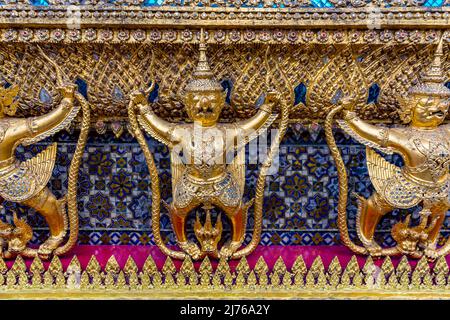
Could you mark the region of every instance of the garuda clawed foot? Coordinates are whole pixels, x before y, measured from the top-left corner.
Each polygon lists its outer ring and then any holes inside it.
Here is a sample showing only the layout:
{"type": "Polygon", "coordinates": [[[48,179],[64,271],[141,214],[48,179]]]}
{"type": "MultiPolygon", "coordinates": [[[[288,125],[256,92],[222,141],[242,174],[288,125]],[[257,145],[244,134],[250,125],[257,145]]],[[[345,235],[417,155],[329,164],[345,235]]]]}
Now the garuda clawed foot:
{"type": "Polygon", "coordinates": [[[223,246],[220,251],[219,256],[220,259],[224,258],[225,259],[229,259],[240,247],[242,242],[232,241],[231,242],[223,246]]]}
{"type": "Polygon", "coordinates": [[[64,232],[63,234],[56,236],[51,236],[41,245],[40,246],[38,250],[38,255],[44,258],[48,258],[53,252],[53,251],[57,249],[63,241],[64,239],[64,232]]]}
{"type": "Polygon", "coordinates": [[[184,251],[194,260],[198,260],[202,258],[203,256],[202,252],[198,246],[198,245],[190,241],[186,241],[188,242],[180,242],[179,244],[180,248],[184,251]]]}

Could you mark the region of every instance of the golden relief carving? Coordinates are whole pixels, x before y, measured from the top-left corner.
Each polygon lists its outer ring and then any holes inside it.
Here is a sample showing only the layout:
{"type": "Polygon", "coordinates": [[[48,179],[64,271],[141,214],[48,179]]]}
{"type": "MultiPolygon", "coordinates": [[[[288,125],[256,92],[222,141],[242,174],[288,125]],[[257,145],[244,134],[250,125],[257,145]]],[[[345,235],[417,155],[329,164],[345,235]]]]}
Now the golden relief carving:
{"type": "MultiPolygon", "coordinates": [[[[16,111],[19,101],[16,97],[19,91],[19,87],[14,85],[6,89],[2,87],[0,94],[0,199],[15,202],[21,203],[34,209],[45,218],[50,230],[50,236],[37,250],[27,247],[27,243],[32,239],[32,229],[23,221],[14,216],[15,227],[1,223],[1,251],[3,256],[8,258],[16,255],[49,257],[59,248],[60,253],[66,252],[69,245],[60,246],[63,242],[69,227],[69,217],[66,211],[67,197],[58,200],[46,186],[51,176],[55,162],[57,149],[56,143],[52,144],[39,154],[23,162],[18,161],[15,157],[14,153],[18,145],[30,145],[42,140],[67,127],[76,116],[80,108],[80,104],[75,104],[75,97],[80,98],[76,91],[76,86],[64,82],[64,76],[58,65],[53,62],[41,49],[40,52],[49,65],[54,68],[57,84],[56,90],[60,92],[62,98],[58,106],[48,113],[40,116],[24,118],[15,117],[16,111]]],[[[71,199],[70,219],[70,247],[77,237],[77,224],[78,220],[77,211],[73,209],[73,195],[77,193],[72,184],[69,191],[71,199]]],[[[86,102],[82,101],[83,109],[86,110],[86,102]]],[[[75,170],[71,168],[72,179],[75,170]]]]}
{"type": "Polygon", "coordinates": [[[340,105],[332,111],[327,120],[328,124],[327,137],[339,170],[341,189],[339,215],[341,236],[345,244],[356,252],[368,254],[373,256],[403,254],[418,258],[422,256],[432,260],[449,252],[449,241],[440,248],[437,248],[437,240],[449,206],[448,200],[449,192],[450,137],[447,125],[442,124],[448,112],[450,90],[444,85],[445,77],[443,71],[443,44],[442,40],[438,45],[431,64],[421,75],[419,83],[412,87],[405,96],[396,95],[401,104],[400,118],[409,126],[394,128],[379,127],[368,123],[357,116],[353,110],[355,103],[352,98],[345,98],[340,105]],[[368,200],[358,196],[358,212],[356,226],[358,237],[364,246],[357,246],[349,239],[345,220],[346,204],[346,173],[330,130],[330,124],[333,116],[342,109],[343,119],[337,121],[341,128],[359,141],[367,146],[367,165],[371,181],[376,191],[368,200]],[[397,223],[392,230],[392,235],[397,244],[394,248],[381,248],[374,240],[374,232],[382,216],[396,208],[406,209],[421,205],[420,221],[417,226],[410,226],[410,216],[403,222],[397,223]],[[405,164],[400,168],[381,157],[375,150],[387,153],[396,153],[402,157],[405,164]]]}
{"type": "MultiPolygon", "coordinates": [[[[282,118],[280,131],[276,136],[264,164],[257,187],[256,197],[247,203],[243,201],[245,178],[245,144],[259,136],[263,130],[268,128],[277,116],[271,113],[280,99],[278,92],[268,91],[262,104],[254,116],[248,119],[228,124],[219,124],[218,120],[223,107],[227,93],[214,77],[206,56],[206,45],[202,40],[199,47],[200,55],[191,80],[185,86],[183,99],[187,114],[194,123],[180,124],[168,122],[157,116],[146,101],[146,97],[153,89],[154,83],[144,92],[136,91],[131,94],[129,110],[131,125],[146,155],[152,180],[153,201],[152,224],[155,241],[164,252],[172,257],[184,259],[187,255],[196,260],[209,256],[216,258],[239,258],[252,252],[259,242],[262,216],[262,201],[264,186],[264,177],[273,159],[273,154],[276,150],[286,129],[287,121],[287,110],[285,102],[281,102],[282,118]],[[155,139],[167,145],[171,151],[173,202],[164,205],[168,210],[177,242],[183,252],[170,250],[162,243],[159,228],[159,205],[160,201],[156,167],[146,144],[138,127],[138,123],[155,139]],[[213,227],[210,209],[217,208],[227,216],[231,223],[232,231],[231,240],[219,250],[217,246],[222,236],[222,225],[220,213],[213,227]],[[198,215],[194,226],[195,235],[201,246],[188,240],[186,232],[186,220],[189,213],[201,206],[206,213],[203,226],[198,215]],[[248,208],[255,202],[255,222],[253,240],[249,245],[241,249],[245,234],[248,208]]],[[[268,81],[271,71],[266,57],[265,73],[268,81]]],[[[248,78],[249,82],[254,83],[255,79],[248,78]]]]}
{"type": "MultiPolygon", "coordinates": [[[[205,256],[234,258],[250,253],[250,249],[236,251],[242,242],[246,213],[250,204],[243,203],[244,172],[242,144],[232,163],[216,165],[216,160],[225,156],[228,140],[224,139],[216,146],[214,136],[225,136],[233,131],[256,129],[255,136],[271,125],[274,117],[269,115],[278,96],[282,107],[289,106],[289,121],[321,121],[328,115],[334,116],[333,103],[350,94],[354,96],[340,124],[342,128],[369,147],[386,152],[395,152],[389,144],[394,133],[416,139],[404,143],[415,150],[417,157],[427,158],[427,168],[415,168],[416,163],[403,170],[388,163],[371,149],[367,151],[369,172],[377,192],[367,203],[361,198],[359,222],[365,219],[365,212],[375,207],[385,211],[395,208],[406,208],[433,197],[442,198],[447,186],[435,191],[434,186],[442,181],[442,172],[431,173],[425,178],[420,172],[432,169],[441,157],[429,158],[430,154],[443,154],[446,145],[429,147],[426,141],[435,140],[445,144],[443,129],[420,134],[412,127],[401,129],[376,129],[368,135],[361,132],[372,126],[361,119],[389,122],[410,119],[410,110],[396,96],[406,96],[410,85],[431,77],[419,77],[422,66],[430,62],[434,45],[413,44],[376,46],[365,43],[350,46],[337,44],[321,45],[312,44],[281,46],[275,44],[250,46],[230,44],[211,46],[210,61],[206,61],[204,44],[206,33],[194,32],[191,41],[202,38],[200,60],[195,59],[196,48],[191,44],[124,44],[113,46],[102,44],[48,45],[52,58],[37,56],[35,48],[20,44],[0,46],[0,71],[3,80],[12,84],[16,78],[20,85],[2,90],[4,115],[18,114],[28,119],[4,117],[0,132],[0,139],[6,140],[8,130],[23,120],[29,136],[10,143],[32,144],[53,134],[73,121],[79,108],[83,106],[82,135],[77,151],[82,150],[92,111],[96,120],[119,119],[130,122],[130,130],[138,139],[142,147],[146,148],[139,126],[156,139],[172,148],[173,201],[168,207],[180,247],[193,258],[198,259],[205,256]],[[217,247],[222,231],[220,216],[214,224],[210,213],[213,206],[221,208],[233,222],[233,241],[220,252],[217,247]],[[201,204],[206,212],[204,223],[198,218],[195,224],[195,232],[202,248],[188,242],[183,231],[187,214],[201,204]],[[86,82],[89,103],[71,86],[57,89],[52,83],[61,83],[59,72],[65,74],[70,83],[80,79],[86,82]],[[39,119],[50,119],[57,110],[64,110],[68,113],[58,125],[43,125],[39,119]],[[301,83],[307,87],[305,101],[294,106],[294,90],[301,83]],[[258,110],[249,106],[272,86],[278,94],[267,92],[265,104],[258,110]],[[367,102],[369,89],[374,83],[381,87],[377,101],[367,102]],[[150,108],[145,99],[156,89],[159,95],[150,108]],[[399,188],[415,196],[393,199],[399,188]],[[222,92],[221,81],[230,81],[232,92],[222,92]],[[183,155],[192,165],[187,165],[176,151],[182,145],[183,155]],[[40,96],[43,89],[47,91],[48,100],[43,102],[40,96]],[[196,135],[196,127],[209,134],[196,135]],[[132,90],[149,87],[143,94],[132,90]],[[223,123],[217,123],[221,111],[223,123]],[[422,187],[428,181],[429,192],[422,187]],[[231,103],[224,103],[228,93],[231,103]],[[181,125],[173,125],[178,121],[186,121],[181,125]],[[213,73],[219,81],[213,79],[213,73]]],[[[6,171],[4,182],[0,184],[3,198],[24,203],[38,209],[52,197],[44,187],[50,178],[57,147],[53,145],[31,160],[13,166],[10,156],[2,160],[6,171]],[[27,192],[15,197],[6,193],[26,176],[34,178],[27,179],[27,192]],[[22,179],[16,179],[19,171],[22,179]]],[[[393,237],[400,242],[399,248],[383,252],[390,254],[398,251],[418,257],[415,247],[428,243],[430,248],[426,254],[432,258],[436,235],[442,221],[430,218],[413,228],[408,228],[408,220],[393,227],[393,237]]],[[[159,208],[152,206],[153,225],[158,244],[164,252],[176,258],[185,258],[187,254],[168,250],[159,237],[159,208]]],[[[373,232],[361,229],[360,236],[368,238],[363,249],[354,249],[361,253],[380,254],[380,250],[372,241],[373,232]]],[[[439,51],[432,63],[440,63],[440,87],[447,76],[449,61],[439,51]]],[[[445,205],[433,202],[423,212],[424,216],[442,215],[445,205]]],[[[157,172],[149,150],[145,150],[154,189],[158,184],[157,172]]],[[[249,248],[257,244],[259,227],[256,219],[254,240],[249,248]]],[[[408,106],[416,104],[415,110],[427,102],[412,99],[408,106]]],[[[160,203],[159,190],[153,189],[153,203],[160,203]]],[[[74,213],[77,209],[72,206],[71,225],[77,225],[74,213]]],[[[282,115],[281,128],[288,116],[280,109],[282,115]]],[[[440,31],[441,39],[440,49],[447,35],[440,31]]],[[[7,226],[5,233],[13,234],[14,227],[7,226]]],[[[73,204],[77,195],[69,191],[73,204]]],[[[418,92],[410,91],[411,96],[419,96],[421,88],[418,92]]],[[[71,185],[77,175],[72,172],[71,185]]],[[[258,183],[261,191],[264,186],[263,181],[258,183]]],[[[208,42],[213,42],[211,30],[208,42]]],[[[17,230],[29,230],[22,225],[17,230]]],[[[20,239],[28,239],[24,232],[20,239]]],[[[256,200],[255,207],[262,209],[256,200]]],[[[59,243],[48,250],[49,254],[59,243]]]]}

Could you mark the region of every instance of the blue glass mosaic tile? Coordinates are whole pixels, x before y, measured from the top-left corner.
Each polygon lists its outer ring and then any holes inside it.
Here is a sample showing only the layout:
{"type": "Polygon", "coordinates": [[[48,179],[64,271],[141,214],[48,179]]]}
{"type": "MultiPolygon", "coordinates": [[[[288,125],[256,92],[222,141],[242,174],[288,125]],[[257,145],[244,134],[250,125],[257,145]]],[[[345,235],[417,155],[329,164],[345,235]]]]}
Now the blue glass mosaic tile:
{"type": "MultiPolygon", "coordinates": [[[[279,156],[279,167],[274,174],[267,177],[264,207],[262,245],[330,245],[339,243],[339,235],[336,222],[338,193],[337,174],[326,143],[322,128],[309,129],[293,124],[289,129],[281,145],[279,156]]],[[[92,132],[89,137],[81,168],[78,184],[78,203],[80,219],[80,244],[152,244],[150,211],[151,207],[151,189],[148,172],[143,154],[137,142],[127,133],[117,139],[111,134],[99,135],[92,132]]],[[[368,197],[373,191],[365,163],[365,148],[338,130],[334,133],[349,172],[349,194],[356,193],[368,197]]],[[[58,198],[66,194],[68,169],[76,145],[77,135],[64,132],[51,139],[58,142],[58,151],[53,176],[48,186],[58,198]]],[[[165,201],[171,202],[171,184],[170,157],[168,148],[148,137],[148,143],[155,156],[155,161],[160,173],[161,195],[165,201]]],[[[41,216],[25,207],[5,201],[3,219],[11,222],[13,210],[26,219],[35,229],[34,243],[39,243],[48,233],[46,224],[41,216]]],[[[404,218],[409,211],[397,210],[382,219],[377,232],[378,241],[387,244],[393,244],[390,229],[394,223],[404,218]]],[[[254,196],[254,189],[259,170],[258,165],[248,164],[246,174],[247,180],[244,197],[247,201],[254,196]]],[[[43,150],[51,140],[25,148],[19,147],[17,155],[21,161],[43,150]]],[[[162,207],[161,227],[168,243],[175,244],[169,218],[162,207]]],[[[348,205],[349,227],[354,238],[356,199],[350,195],[348,205]]],[[[253,208],[249,212],[247,241],[249,241],[253,223],[253,208]]],[[[194,239],[193,228],[194,218],[189,220],[188,235],[194,239]]],[[[401,160],[398,156],[386,157],[394,163],[401,165],[401,160]]],[[[446,219],[443,233],[450,232],[450,220],[446,219]]],[[[230,227],[223,216],[225,233],[229,233],[230,227]]],[[[413,212],[413,218],[417,218],[417,214],[413,212]]]]}

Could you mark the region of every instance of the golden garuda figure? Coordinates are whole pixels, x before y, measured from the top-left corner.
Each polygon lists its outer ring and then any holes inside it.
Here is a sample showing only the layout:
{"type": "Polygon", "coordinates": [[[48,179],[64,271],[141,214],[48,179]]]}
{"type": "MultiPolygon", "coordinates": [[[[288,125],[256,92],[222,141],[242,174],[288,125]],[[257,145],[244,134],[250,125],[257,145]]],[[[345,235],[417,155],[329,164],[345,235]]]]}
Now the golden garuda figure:
{"type": "MultiPolygon", "coordinates": [[[[23,204],[34,209],[45,218],[50,230],[50,237],[36,249],[27,247],[27,243],[32,239],[32,229],[25,221],[20,219],[14,214],[14,226],[3,222],[0,223],[0,244],[3,257],[9,258],[19,254],[25,256],[33,257],[37,255],[43,258],[48,258],[61,245],[65,238],[69,223],[66,211],[67,196],[58,200],[46,185],[51,177],[55,162],[57,151],[57,144],[53,143],[43,151],[32,158],[22,162],[16,159],[15,150],[20,145],[30,145],[49,137],[68,126],[76,116],[80,108],[80,104],[74,104],[76,94],[76,85],[64,83],[61,69],[39,48],[44,57],[55,69],[58,86],[62,99],[58,107],[43,116],[24,118],[15,117],[18,101],[16,97],[20,89],[16,84],[6,88],[0,88],[0,200],[23,204]]],[[[78,223],[76,209],[75,216],[71,217],[71,229],[75,234],[70,237],[70,247],[76,238],[78,223]]],[[[70,188],[74,194],[73,185],[73,180],[70,188]]],[[[60,253],[67,251],[65,247],[60,253]]],[[[80,149],[77,156],[79,158],[80,149]]]]}
{"type": "Polygon", "coordinates": [[[164,253],[174,258],[183,259],[188,255],[195,260],[201,259],[208,255],[214,258],[238,258],[248,254],[254,250],[260,240],[262,215],[262,205],[264,189],[264,176],[271,165],[272,159],[286,129],[287,121],[287,109],[282,104],[281,109],[283,126],[273,139],[270,151],[263,166],[256,186],[255,207],[255,223],[252,242],[240,250],[244,240],[247,221],[247,212],[253,201],[245,203],[243,199],[245,180],[245,145],[270,126],[277,116],[273,111],[280,95],[271,89],[265,96],[265,100],[255,115],[249,119],[229,124],[219,124],[218,120],[225,103],[226,93],[219,82],[215,80],[207,59],[203,32],[201,32],[198,64],[195,69],[192,80],[186,85],[184,103],[189,117],[194,123],[179,124],[167,122],[159,117],[151,110],[146,97],[153,89],[154,81],[146,92],[137,91],[132,94],[129,109],[130,122],[134,133],[142,147],[149,166],[152,184],[152,228],[156,243],[164,253]],[[169,204],[165,204],[169,214],[177,242],[182,251],[171,250],[162,241],[160,233],[160,199],[158,176],[154,161],[139,127],[138,123],[154,138],[168,146],[171,151],[172,185],[173,201],[169,204]],[[232,231],[231,240],[218,249],[218,244],[222,236],[222,225],[220,213],[213,227],[210,210],[214,208],[218,209],[230,219],[232,231]],[[207,211],[203,226],[198,215],[194,225],[195,235],[201,246],[187,238],[186,221],[189,213],[200,207],[207,211]]]}
{"type": "Polygon", "coordinates": [[[343,242],[355,252],[374,256],[403,254],[418,258],[424,256],[431,259],[447,254],[450,248],[450,241],[441,247],[437,247],[438,237],[448,209],[449,184],[450,144],[449,126],[442,124],[446,117],[449,103],[450,91],[444,84],[445,80],[442,68],[443,45],[442,38],[438,45],[431,64],[422,75],[418,84],[411,88],[406,96],[400,98],[401,106],[400,118],[409,125],[405,127],[388,128],[372,125],[359,118],[353,110],[354,103],[351,98],[345,98],[340,105],[328,115],[326,126],[327,139],[338,169],[340,188],[338,216],[338,224],[343,242]],[[347,179],[345,167],[331,132],[332,117],[341,110],[344,118],[337,121],[341,128],[358,141],[366,145],[366,158],[369,175],[375,191],[368,199],[358,196],[358,210],[356,220],[357,235],[363,246],[357,245],[351,241],[348,234],[346,218],[347,188],[347,179]],[[374,239],[374,234],[381,217],[395,209],[409,209],[420,205],[420,222],[414,226],[410,225],[411,215],[406,216],[405,221],[396,223],[392,230],[392,236],[397,243],[395,247],[381,248],[374,239]],[[405,166],[399,167],[385,160],[377,151],[387,154],[395,153],[401,156],[405,166]]]}

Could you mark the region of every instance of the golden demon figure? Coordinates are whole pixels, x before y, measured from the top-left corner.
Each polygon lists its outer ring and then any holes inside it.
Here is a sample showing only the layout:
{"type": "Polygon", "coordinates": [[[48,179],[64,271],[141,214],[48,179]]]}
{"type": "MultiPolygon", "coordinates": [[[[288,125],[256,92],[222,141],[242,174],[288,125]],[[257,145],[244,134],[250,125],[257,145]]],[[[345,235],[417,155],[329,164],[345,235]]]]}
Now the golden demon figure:
{"type": "MultiPolygon", "coordinates": [[[[47,114],[42,116],[26,118],[15,118],[17,103],[16,96],[19,90],[18,86],[12,86],[6,89],[0,87],[0,199],[20,203],[33,208],[45,218],[50,230],[50,236],[37,250],[28,248],[27,243],[32,239],[32,229],[23,221],[14,216],[15,227],[4,223],[0,223],[1,251],[4,257],[10,257],[19,254],[26,256],[34,256],[39,255],[45,258],[52,254],[55,249],[59,247],[64,239],[68,226],[67,216],[65,212],[66,198],[57,199],[46,186],[51,176],[54,167],[57,149],[56,143],[52,144],[46,149],[31,159],[21,162],[16,159],[14,153],[19,144],[30,145],[48,137],[65,128],[70,124],[79,111],[79,107],[74,104],[74,97],[76,86],[71,84],[63,84],[61,71],[57,65],[51,62],[56,68],[58,83],[62,99],[59,106],[47,114]]],[[[46,59],[50,59],[40,50],[46,59]]]]}
{"type": "Polygon", "coordinates": [[[399,128],[385,128],[372,125],[358,118],[353,110],[351,99],[344,99],[343,103],[333,111],[328,120],[338,111],[343,109],[343,120],[338,120],[340,127],[357,140],[366,145],[367,165],[370,178],[376,191],[367,199],[358,196],[358,211],[356,223],[356,231],[364,247],[356,246],[349,238],[345,220],[346,190],[341,183],[346,183],[345,169],[342,165],[342,159],[336,159],[337,148],[334,141],[329,140],[331,150],[339,168],[341,189],[340,200],[345,199],[345,203],[340,203],[339,212],[342,215],[338,218],[343,242],[356,252],[376,256],[385,255],[404,254],[419,258],[424,255],[431,260],[448,252],[448,244],[438,250],[437,245],[439,233],[449,207],[449,183],[450,143],[449,126],[441,125],[446,117],[449,103],[450,91],[444,84],[444,77],[441,65],[443,45],[441,40],[437,48],[432,63],[421,78],[420,83],[409,90],[407,98],[401,99],[402,110],[401,117],[410,126],[399,128]],[[398,244],[394,248],[381,248],[374,240],[374,232],[382,216],[397,208],[406,209],[421,205],[420,220],[418,226],[410,226],[410,215],[402,222],[397,223],[392,230],[392,236],[398,244]],[[390,163],[378,154],[374,149],[387,153],[397,153],[404,159],[404,166],[400,168],[390,163]]]}
{"type": "MultiPolygon", "coordinates": [[[[277,116],[271,112],[280,95],[272,91],[267,94],[264,102],[252,118],[231,124],[219,124],[218,120],[225,101],[226,95],[220,83],[215,80],[207,60],[202,31],[199,60],[192,79],[188,84],[184,101],[188,116],[194,123],[178,124],[168,122],[156,116],[147,103],[146,96],[151,91],[153,86],[144,93],[138,91],[133,93],[130,102],[130,121],[139,140],[139,131],[136,127],[138,122],[152,137],[168,146],[171,150],[173,202],[166,204],[178,245],[184,252],[170,250],[163,244],[159,234],[159,190],[152,188],[153,197],[152,210],[152,224],[155,241],[163,252],[173,257],[183,259],[188,255],[195,260],[208,256],[219,258],[236,258],[250,253],[254,248],[238,251],[244,240],[247,218],[247,212],[252,202],[244,203],[243,198],[245,179],[245,145],[269,126],[277,116]],[[222,232],[221,218],[219,213],[215,226],[212,225],[210,211],[214,206],[224,212],[231,222],[233,238],[218,251],[218,246],[222,232]],[[202,226],[198,215],[193,230],[202,247],[188,240],[186,232],[186,220],[189,212],[201,206],[206,210],[205,222],[202,226]],[[137,119],[133,114],[133,109],[138,112],[137,119]],[[249,132],[253,133],[249,139],[249,132]]],[[[153,186],[158,182],[153,159],[147,150],[146,154],[153,186]]],[[[263,192],[257,192],[258,199],[255,198],[255,220],[262,220],[256,218],[256,201],[262,211],[261,201],[263,192]]],[[[144,141],[141,145],[145,151],[147,147],[144,141]]],[[[261,226],[254,226],[259,230],[261,226]]]]}

